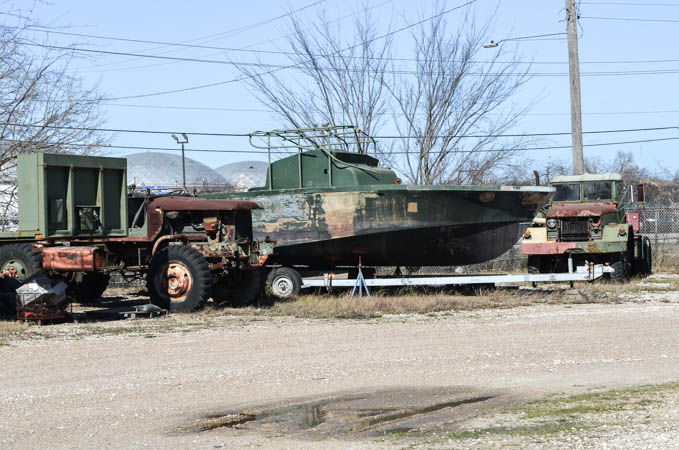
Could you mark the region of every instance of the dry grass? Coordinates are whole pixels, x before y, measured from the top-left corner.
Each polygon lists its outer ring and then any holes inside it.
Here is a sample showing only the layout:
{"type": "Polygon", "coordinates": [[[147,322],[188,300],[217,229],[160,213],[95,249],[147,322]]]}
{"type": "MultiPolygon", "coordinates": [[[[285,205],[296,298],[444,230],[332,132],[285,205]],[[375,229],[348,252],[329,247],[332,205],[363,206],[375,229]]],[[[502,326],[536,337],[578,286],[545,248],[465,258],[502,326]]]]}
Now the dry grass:
{"type": "MultiPolygon", "coordinates": [[[[209,305],[201,311],[191,313],[175,314],[161,319],[130,321],[120,320],[102,321],[93,318],[88,322],[39,327],[32,324],[21,324],[14,321],[0,320],[0,346],[25,339],[46,339],[55,338],[80,339],[87,336],[130,335],[152,336],[156,334],[176,332],[182,333],[236,326],[246,326],[253,321],[270,320],[274,317],[296,317],[324,319],[358,319],[407,314],[438,315],[450,312],[517,307],[544,304],[608,303],[633,301],[636,295],[644,298],[665,292],[679,292],[679,276],[662,274],[651,278],[637,279],[625,285],[603,281],[592,283],[579,283],[575,286],[584,296],[579,298],[566,295],[567,284],[543,285],[538,289],[512,289],[502,288],[463,293],[459,291],[416,291],[410,290],[373,292],[373,297],[350,297],[349,292],[334,295],[324,294],[307,295],[286,301],[269,301],[266,306],[243,308],[220,308],[209,305]]],[[[127,291],[119,290],[106,292],[122,300],[139,298],[138,288],[127,291]]],[[[73,309],[78,313],[97,308],[77,306],[73,309]]]]}
{"type": "Polygon", "coordinates": [[[275,302],[272,307],[262,311],[263,314],[318,318],[348,318],[377,317],[390,314],[422,314],[494,308],[508,308],[538,304],[557,304],[591,302],[591,299],[573,299],[564,295],[562,291],[533,291],[499,289],[495,290],[482,291],[473,295],[450,294],[444,293],[397,295],[380,294],[361,298],[357,296],[351,298],[349,294],[337,295],[307,295],[288,301],[275,302]]]}
{"type": "Polygon", "coordinates": [[[5,345],[14,340],[22,339],[29,335],[31,331],[29,325],[22,323],[14,321],[10,321],[0,320],[0,346],[5,345]]]}

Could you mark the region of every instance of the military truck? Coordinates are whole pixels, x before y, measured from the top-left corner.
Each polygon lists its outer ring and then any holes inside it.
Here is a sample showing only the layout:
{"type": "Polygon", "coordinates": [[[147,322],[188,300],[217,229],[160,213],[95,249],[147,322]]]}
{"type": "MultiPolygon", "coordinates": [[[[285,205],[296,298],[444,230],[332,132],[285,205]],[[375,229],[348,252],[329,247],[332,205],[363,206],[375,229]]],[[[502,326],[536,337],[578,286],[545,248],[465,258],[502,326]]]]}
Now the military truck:
{"type": "Polygon", "coordinates": [[[258,272],[273,251],[273,242],[257,242],[252,239],[251,211],[259,206],[249,201],[198,198],[186,195],[159,195],[128,189],[126,176],[127,160],[118,158],[39,153],[19,155],[17,165],[19,212],[18,232],[0,232],[0,274],[23,280],[42,270],[67,282],[76,301],[87,302],[97,298],[106,290],[111,272],[118,271],[127,276],[146,276],[150,298],[154,304],[173,311],[191,311],[199,308],[212,296],[215,300],[237,304],[247,303],[264,288],[264,275],[258,272]]]}
{"type": "Polygon", "coordinates": [[[609,264],[614,270],[610,275],[613,280],[623,282],[635,274],[650,274],[652,269],[651,246],[649,238],[639,234],[639,213],[627,213],[622,201],[617,201],[625,196],[620,193],[622,178],[619,174],[606,173],[554,177],[549,184],[556,189],[551,202],[543,208],[523,234],[522,253],[528,256],[528,271],[534,273],[567,272],[569,256],[577,264],[586,261],[598,264],[609,264]]]}

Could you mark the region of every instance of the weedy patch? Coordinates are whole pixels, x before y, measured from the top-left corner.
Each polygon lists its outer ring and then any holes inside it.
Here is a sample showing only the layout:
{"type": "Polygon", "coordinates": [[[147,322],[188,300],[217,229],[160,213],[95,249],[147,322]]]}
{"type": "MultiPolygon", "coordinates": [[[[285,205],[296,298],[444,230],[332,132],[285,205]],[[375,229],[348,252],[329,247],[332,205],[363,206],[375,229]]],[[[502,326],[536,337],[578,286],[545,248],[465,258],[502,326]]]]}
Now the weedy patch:
{"type": "Polygon", "coordinates": [[[13,340],[20,339],[27,337],[31,332],[30,327],[26,324],[13,321],[0,321],[0,345],[6,345],[13,340]]]}
{"type": "Polygon", "coordinates": [[[609,298],[601,297],[578,299],[573,299],[565,295],[562,289],[553,291],[493,289],[477,292],[472,295],[464,295],[458,292],[445,292],[417,293],[409,295],[392,295],[381,293],[366,297],[352,297],[348,294],[338,295],[308,295],[285,301],[278,301],[269,308],[261,310],[261,314],[279,316],[292,316],[310,318],[373,318],[388,315],[413,314],[424,314],[498,308],[509,308],[541,304],[604,303],[611,302],[609,298]]]}
{"type": "MultiPolygon", "coordinates": [[[[586,434],[605,427],[630,426],[636,424],[646,423],[653,409],[661,409],[666,398],[679,395],[679,383],[668,383],[659,385],[653,385],[586,393],[568,396],[558,396],[534,401],[501,410],[485,411],[484,416],[474,419],[460,429],[447,434],[448,443],[453,440],[463,447],[478,447],[498,442],[511,446],[533,442],[538,443],[549,437],[551,443],[553,439],[570,439],[569,436],[586,434]]],[[[436,448],[440,442],[429,442],[436,448]]]]}

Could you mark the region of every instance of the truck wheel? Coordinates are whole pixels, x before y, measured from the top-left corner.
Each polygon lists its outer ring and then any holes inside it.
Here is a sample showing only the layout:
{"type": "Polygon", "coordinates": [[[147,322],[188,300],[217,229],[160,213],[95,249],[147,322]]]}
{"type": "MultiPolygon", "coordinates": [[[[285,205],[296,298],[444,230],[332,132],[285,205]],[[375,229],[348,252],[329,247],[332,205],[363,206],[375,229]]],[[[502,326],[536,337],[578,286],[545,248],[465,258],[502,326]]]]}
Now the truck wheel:
{"type": "Polygon", "coordinates": [[[643,239],[642,244],[644,252],[644,256],[642,264],[642,272],[644,275],[648,275],[652,274],[652,248],[650,239],[644,235],[643,239]]]}
{"type": "Polygon", "coordinates": [[[220,278],[213,288],[212,296],[213,300],[217,303],[235,307],[243,307],[253,304],[257,298],[264,290],[265,277],[262,269],[250,269],[246,270],[238,270],[220,278]]]}
{"type": "Polygon", "coordinates": [[[72,282],[69,286],[70,292],[77,302],[85,304],[90,303],[100,298],[108,286],[110,278],[109,274],[98,272],[85,273],[80,282],[72,282]]]}
{"type": "Polygon", "coordinates": [[[628,258],[626,254],[622,254],[618,259],[611,264],[614,271],[610,275],[612,280],[617,282],[624,283],[628,281],[631,275],[631,265],[628,258]]]}
{"type": "Polygon", "coordinates": [[[289,298],[297,296],[301,292],[302,280],[301,275],[294,269],[287,267],[280,267],[272,270],[267,278],[267,287],[274,296],[280,298],[289,298]]]}
{"type": "Polygon", "coordinates": [[[36,273],[42,269],[42,255],[33,252],[33,246],[29,244],[11,244],[0,247],[0,273],[4,273],[5,275],[22,281],[36,273]]]}
{"type": "Polygon", "coordinates": [[[542,269],[542,263],[540,255],[529,255],[527,262],[527,269],[528,273],[533,274],[537,274],[541,273],[542,269]]]}
{"type": "Polygon", "coordinates": [[[171,245],[166,248],[157,252],[151,261],[147,278],[149,293],[152,303],[160,307],[168,309],[173,312],[188,312],[196,310],[203,306],[209,297],[212,286],[212,275],[208,263],[199,251],[186,245],[171,245]]]}

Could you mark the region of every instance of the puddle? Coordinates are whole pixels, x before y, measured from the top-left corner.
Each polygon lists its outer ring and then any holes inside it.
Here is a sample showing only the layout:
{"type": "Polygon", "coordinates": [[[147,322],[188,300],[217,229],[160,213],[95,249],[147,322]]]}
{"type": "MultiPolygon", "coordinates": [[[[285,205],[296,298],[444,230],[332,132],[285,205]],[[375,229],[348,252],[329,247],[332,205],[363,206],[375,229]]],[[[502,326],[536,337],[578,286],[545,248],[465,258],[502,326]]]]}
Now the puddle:
{"type": "Polygon", "coordinates": [[[285,404],[263,405],[239,411],[231,411],[203,416],[190,424],[179,427],[175,430],[182,433],[197,433],[226,428],[244,431],[254,431],[259,433],[276,435],[294,433],[316,437],[350,435],[374,435],[388,433],[398,433],[415,431],[427,426],[437,426],[457,420],[464,415],[461,411],[465,405],[470,405],[486,402],[497,397],[497,394],[473,392],[465,389],[425,389],[381,390],[351,395],[339,395],[316,399],[303,399],[285,404]]]}

